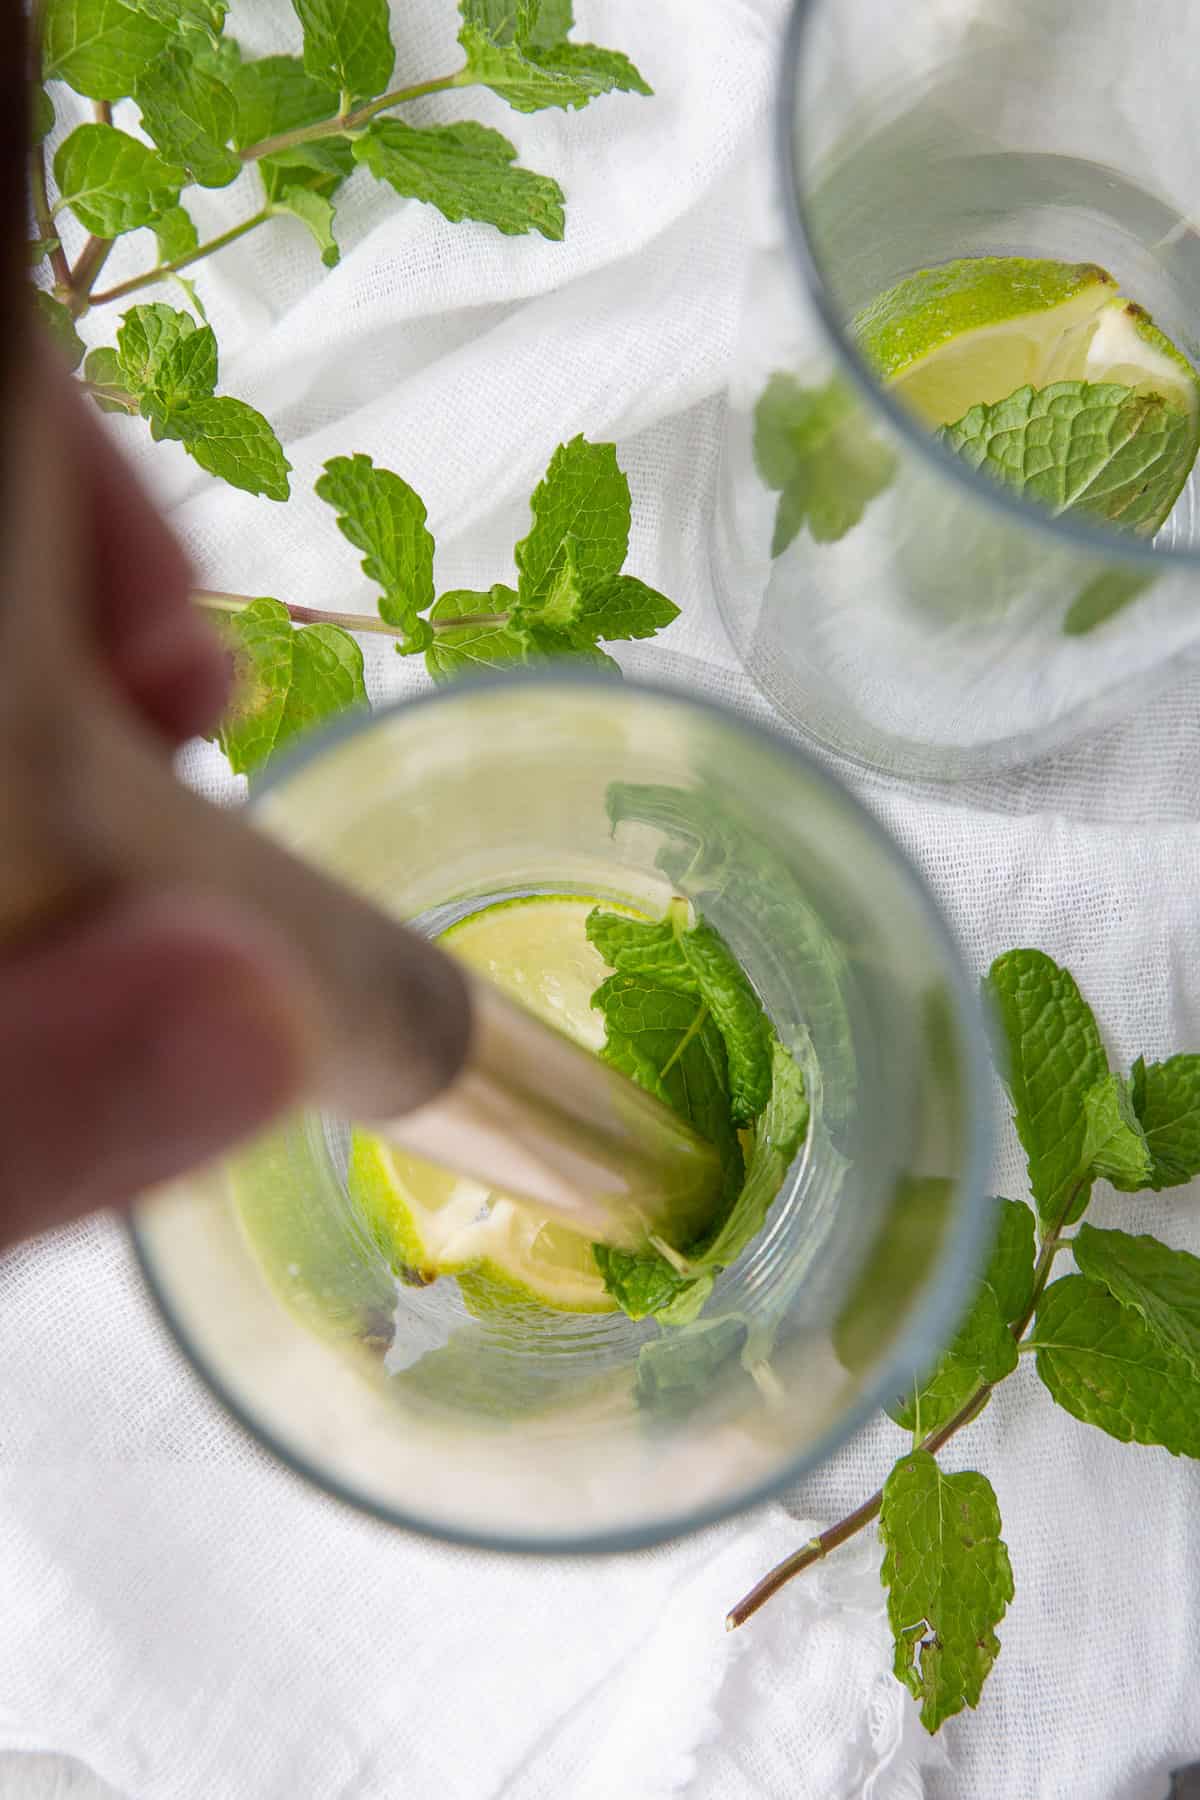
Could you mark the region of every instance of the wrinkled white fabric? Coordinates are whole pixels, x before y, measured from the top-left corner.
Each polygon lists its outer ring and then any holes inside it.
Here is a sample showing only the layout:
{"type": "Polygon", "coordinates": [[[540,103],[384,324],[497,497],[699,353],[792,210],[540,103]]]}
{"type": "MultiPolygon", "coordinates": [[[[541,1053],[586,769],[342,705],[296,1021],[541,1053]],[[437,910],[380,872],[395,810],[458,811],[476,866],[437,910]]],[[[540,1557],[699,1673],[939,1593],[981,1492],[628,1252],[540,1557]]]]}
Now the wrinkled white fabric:
{"type": "MultiPolygon", "coordinates": [[[[871,1533],[787,1589],[744,1633],[725,1634],[723,1612],[768,1565],[874,1490],[904,1440],[878,1421],[785,1502],[676,1546],[614,1561],[502,1560],[393,1534],[306,1490],[240,1436],[198,1387],[153,1316],[116,1227],[92,1221],[0,1262],[0,1797],[144,1800],[564,1800],[1164,1800],[1169,1768],[1200,1754],[1200,1471],[1157,1450],[1127,1449],[1057,1412],[1025,1366],[945,1460],[987,1470],[998,1493],[1017,1583],[982,1706],[929,1741],[894,1679],[871,1533]]],[[[632,569],[679,600],[684,614],[660,643],[621,650],[623,664],[766,716],[731,654],[712,599],[707,543],[722,419],[720,395],[735,341],[747,171],[768,110],[784,0],[577,0],[580,36],[624,47],[656,87],[654,101],[614,96],[579,114],[518,118],[486,94],[425,102],[423,117],[477,116],[514,137],[528,166],[556,173],[569,196],[564,245],[457,226],[356,176],[338,207],[343,263],[326,274],[300,226],[279,220],[200,268],[197,282],[220,332],[222,386],[269,413],[295,467],[292,504],[276,507],[208,480],[175,445],[151,446],[138,421],[113,428],[164,502],[210,587],[369,611],[372,595],[311,484],[328,455],[362,449],[409,478],[428,503],[441,587],[504,579],[530,491],[556,443],[578,431],[615,440],[633,491],[632,569]]],[[[1121,726],[1037,766],[944,791],[854,778],[942,899],[974,972],[1012,943],[1037,943],[1075,970],[1122,1061],[1200,1044],[1200,669],[1121,726]]],[[[395,6],[400,76],[455,66],[451,0],[395,6]]],[[[1200,1251],[1197,1193],[1185,1189],[1152,1204],[1100,1193],[1095,1215],[1200,1251]]],[[[299,45],[298,25],[283,0],[244,0],[230,26],[254,52],[299,45]]],[[[368,640],[368,680],[376,697],[418,686],[421,670],[368,640]]],[[[214,229],[245,212],[249,177],[196,207],[214,229]]],[[[232,791],[216,753],[199,748],[187,767],[207,792],[232,791]]],[[[112,257],[108,282],[144,264],[142,233],[112,257]]],[[[1023,1193],[1016,1143],[1003,1139],[997,1181],[1023,1193]]],[[[968,0],[939,0],[938,18],[969,17],[968,0]]],[[[90,341],[109,339],[111,316],[84,322],[90,341]]]]}

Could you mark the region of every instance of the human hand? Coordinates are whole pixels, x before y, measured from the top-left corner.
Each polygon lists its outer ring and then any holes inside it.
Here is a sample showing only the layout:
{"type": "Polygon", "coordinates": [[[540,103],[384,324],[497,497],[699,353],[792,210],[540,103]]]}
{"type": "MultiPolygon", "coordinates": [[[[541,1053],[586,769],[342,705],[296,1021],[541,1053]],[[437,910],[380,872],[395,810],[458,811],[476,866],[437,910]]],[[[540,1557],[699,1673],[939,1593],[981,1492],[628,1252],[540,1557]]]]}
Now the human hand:
{"type": "MultiPolygon", "coordinates": [[[[95,1208],[114,1206],[210,1157],[263,1123],[298,1094],[307,1072],[306,1028],[300,1002],[301,977],[269,925],[211,897],[151,889],[123,892],[0,954],[0,1246],[95,1208]]],[[[165,759],[184,739],[209,726],[224,702],[229,672],[222,647],[190,606],[187,561],[75,389],[56,367],[37,375],[37,405],[52,405],[71,470],[51,470],[70,502],[83,578],[68,600],[108,681],[134,716],[157,735],[165,759]]],[[[4,553],[11,589],[3,601],[16,610],[40,602],[20,572],[37,565],[9,540],[4,553]]],[[[0,664],[0,708],[4,705],[5,667],[0,664]]],[[[22,442],[19,418],[7,442],[22,442]]]]}

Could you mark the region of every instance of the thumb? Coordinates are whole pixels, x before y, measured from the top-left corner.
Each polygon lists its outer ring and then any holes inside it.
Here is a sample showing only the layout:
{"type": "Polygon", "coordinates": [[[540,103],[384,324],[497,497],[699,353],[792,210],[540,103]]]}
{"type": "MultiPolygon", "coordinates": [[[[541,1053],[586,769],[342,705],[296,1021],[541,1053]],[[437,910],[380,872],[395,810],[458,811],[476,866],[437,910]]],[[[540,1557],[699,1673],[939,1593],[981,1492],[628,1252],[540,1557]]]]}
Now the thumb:
{"type": "Polygon", "coordinates": [[[141,1191],[211,1158],[261,1125],[301,1094],[313,1057],[303,978],[271,931],[225,902],[165,894],[124,901],[70,933],[0,965],[0,1245],[94,1209],[125,1203],[141,1191]]]}

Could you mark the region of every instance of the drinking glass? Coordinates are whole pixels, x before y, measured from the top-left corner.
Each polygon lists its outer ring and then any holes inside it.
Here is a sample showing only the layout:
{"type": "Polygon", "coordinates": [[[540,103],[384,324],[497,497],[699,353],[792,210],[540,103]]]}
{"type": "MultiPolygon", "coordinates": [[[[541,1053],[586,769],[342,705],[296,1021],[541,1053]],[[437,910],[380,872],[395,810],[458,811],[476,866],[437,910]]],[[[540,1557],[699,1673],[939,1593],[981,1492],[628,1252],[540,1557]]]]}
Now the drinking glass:
{"type": "Polygon", "coordinates": [[[1130,708],[1177,669],[1200,638],[1200,481],[1195,474],[1152,544],[1076,517],[1055,518],[967,465],[874,380],[850,326],[857,312],[908,274],[963,256],[1016,255],[1101,264],[1189,358],[1200,365],[1200,240],[1190,218],[1200,186],[1200,145],[1185,71],[1200,52],[1200,12],[1191,0],[1160,0],[1149,10],[1114,0],[988,0],[893,10],[877,0],[796,0],[784,49],[771,178],[759,182],[712,541],[713,573],[727,625],[748,671],[790,721],[848,758],[896,773],[951,778],[1026,761],[1130,708]]]}
{"type": "Polygon", "coordinates": [[[597,896],[659,914],[680,894],[727,939],[805,1075],[811,1126],[757,1239],[720,1278],[698,1322],[672,1331],[616,1313],[583,1315],[526,1307],[473,1317],[452,1278],[405,1286],[349,1199],[345,1121],[301,1113],[218,1167],[153,1196],[135,1214],[134,1239],[153,1293],[195,1367],[258,1440],[321,1486],[392,1522],[491,1547],[549,1550],[637,1547],[748,1506],[811,1466],[931,1359],[954,1327],[985,1246],[986,1068],[974,996],[930,897],[899,851],[842,786],[789,744],[703,702],[594,675],[552,672],[457,685],[357,720],[313,742],[263,786],[253,804],[261,826],[431,935],[497,902],[538,894],[597,896]]]}

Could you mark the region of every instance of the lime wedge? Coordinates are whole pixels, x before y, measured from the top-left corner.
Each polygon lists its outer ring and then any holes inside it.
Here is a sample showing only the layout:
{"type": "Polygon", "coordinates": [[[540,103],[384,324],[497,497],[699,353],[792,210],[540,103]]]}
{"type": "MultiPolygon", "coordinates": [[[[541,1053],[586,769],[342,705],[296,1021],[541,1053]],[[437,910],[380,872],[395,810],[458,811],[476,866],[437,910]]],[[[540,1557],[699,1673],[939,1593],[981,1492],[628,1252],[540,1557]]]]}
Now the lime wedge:
{"type": "MultiPolygon", "coordinates": [[[[348,1181],[350,1193],[377,1242],[403,1280],[422,1282],[454,1274],[468,1306],[477,1313],[530,1306],[580,1312],[608,1312],[616,1309],[594,1261],[588,1239],[477,1182],[458,1177],[359,1129],[353,1133],[348,1181]]],[[[634,912],[591,897],[551,896],[502,903],[463,920],[441,936],[445,948],[490,978],[533,1011],[590,1050],[598,1050],[604,1042],[604,1020],[591,1008],[591,996],[610,971],[584,933],[586,917],[594,905],[634,912]]]]}
{"type": "Polygon", "coordinates": [[[1026,384],[1038,389],[1059,381],[1116,382],[1142,392],[1154,392],[1197,415],[1197,374],[1141,307],[1121,296],[1114,278],[1097,265],[1022,258],[964,258],[910,276],[872,302],[853,322],[858,342],[882,381],[929,426],[955,424],[975,405],[1001,402],[1026,384]]]}

